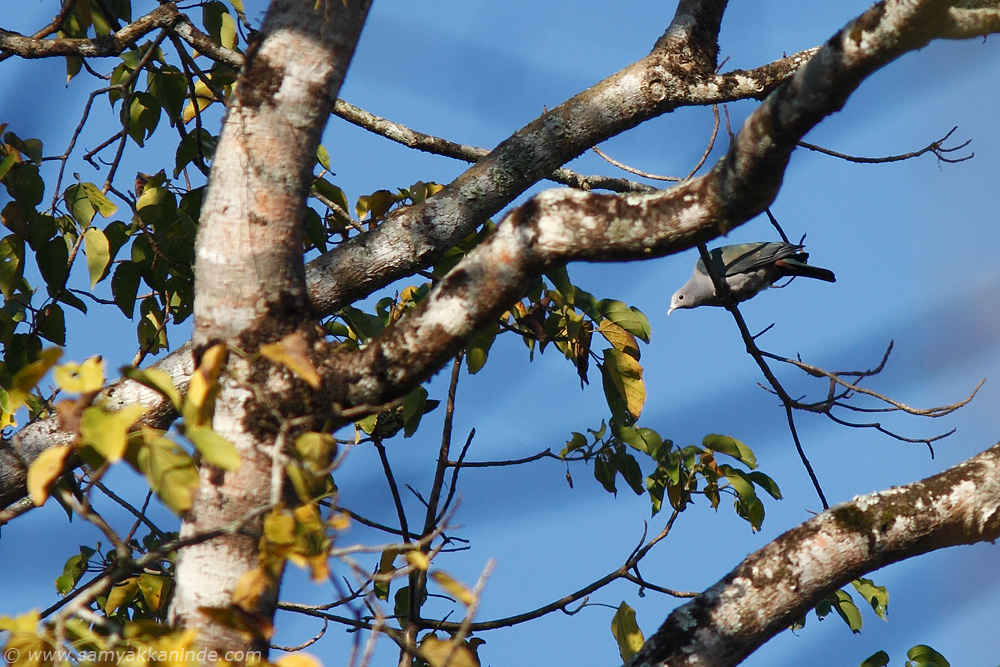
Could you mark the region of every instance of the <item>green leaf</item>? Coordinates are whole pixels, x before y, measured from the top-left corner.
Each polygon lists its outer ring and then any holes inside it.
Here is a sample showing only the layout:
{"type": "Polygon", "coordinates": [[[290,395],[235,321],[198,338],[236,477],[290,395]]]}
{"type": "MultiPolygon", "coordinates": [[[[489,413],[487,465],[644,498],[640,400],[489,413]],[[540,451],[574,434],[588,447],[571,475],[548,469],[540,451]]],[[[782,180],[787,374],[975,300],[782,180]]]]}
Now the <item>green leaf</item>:
{"type": "Polygon", "coordinates": [[[130,320],[133,316],[136,298],[140,282],[141,272],[139,266],[131,261],[123,261],[117,266],[111,280],[111,289],[114,301],[119,308],[130,320]]]}
{"type": "MultiPolygon", "coordinates": [[[[223,3],[216,0],[212,0],[203,4],[203,22],[207,33],[217,42],[221,45],[231,49],[234,43],[230,34],[230,30],[227,26],[226,18],[230,19],[228,24],[232,24],[232,18],[227,8],[223,3]]],[[[235,25],[231,28],[235,33],[235,25]]]]}
{"type": "Polygon", "coordinates": [[[635,612],[630,606],[623,601],[618,608],[611,622],[611,631],[617,642],[622,661],[626,662],[640,649],[644,642],[643,634],[637,624],[635,612]]]}
{"type": "Polygon", "coordinates": [[[626,331],[647,343],[650,341],[651,329],[648,319],[641,311],[620,301],[605,299],[597,304],[599,311],[606,318],[626,331]]]}
{"type": "Polygon", "coordinates": [[[7,132],[4,136],[4,142],[16,149],[26,156],[35,164],[39,164],[42,159],[43,145],[40,140],[31,138],[23,140],[12,132],[7,132]]]}
{"type": "Polygon", "coordinates": [[[156,391],[170,400],[174,408],[179,411],[182,405],[182,397],[169,374],[159,369],[149,368],[140,370],[132,367],[126,367],[121,370],[124,376],[156,391]]]}
{"type": "Polygon", "coordinates": [[[164,604],[166,600],[166,596],[170,589],[172,581],[171,577],[144,572],[138,576],[138,586],[150,610],[154,613],[158,613],[165,608],[164,604]]]}
{"type": "Polygon", "coordinates": [[[884,667],[889,664],[890,659],[888,654],[884,651],[880,650],[862,662],[859,667],[884,667]]]}
{"type": "Polygon", "coordinates": [[[108,240],[104,233],[95,227],[88,227],[84,234],[84,246],[92,290],[103,277],[111,259],[108,240]]]}
{"type": "Polygon", "coordinates": [[[710,450],[730,456],[742,462],[752,469],[757,467],[756,459],[751,449],[740,441],[729,436],[714,434],[708,434],[703,440],[702,445],[710,450]]]}
{"type": "Polygon", "coordinates": [[[924,645],[916,645],[907,652],[908,659],[905,667],[950,667],[949,661],[942,655],[930,646],[924,645]]]}
{"type": "Polygon", "coordinates": [[[328,150],[321,144],[317,149],[317,160],[323,169],[327,171],[331,171],[330,156],[328,150]]]}
{"type": "Polygon", "coordinates": [[[427,402],[428,391],[423,387],[419,386],[407,394],[403,400],[403,425],[405,438],[411,437],[415,432],[423,415],[425,414],[425,405],[427,402]]]}
{"type": "Polygon", "coordinates": [[[560,456],[564,458],[569,453],[577,450],[587,445],[587,438],[580,433],[576,432],[572,432],[572,438],[566,442],[566,445],[561,452],[560,456]]]}
{"type": "Polygon", "coordinates": [[[634,449],[649,455],[655,458],[655,454],[663,444],[663,440],[655,430],[647,428],[640,428],[633,425],[621,426],[617,424],[613,426],[613,433],[618,437],[626,444],[634,449]]]}
{"type": "Polygon", "coordinates": [[[552,283],[558,292],[562,295],[564,302],[568,305],[573,305],[575,301],[576,287],[572,284],[565,266],[559,268],[551,270],[545,273],[545,277],[552,283]]]}
{"type": "Polygon", "coordinates": [[[747,478],[754,482],[758,486],[766,491],[773,499],[780,500],[782,497],[779,487],[773,479],[764,473],[757,471],[747,472],[747,478]]]}
{"type": "Polygon", "coordinates": [[[478,334],[473,338],[466,349],[466,363],[469,374],[475,374],[484,367],[487,361],[490,349],[499,331],[499,326],[494,324],[478,334]]]}
{"type": "Polygon", "coordinates": [[[835,611],[841,617],[851,630],[855,634],[859,633],[863,625],[863,621],[860,611],[854,603],[850,594],[843,590],[839,590],[827,598],[830,608],[835,611]]]}
{"type": "Polygon", "coordinates": [[[0,290],[5,300],[9,300],[16,289],[23,284],[24,254],[25,245],[24,240],[12,233],[0,240],[0,290]]]}
{"type": "Polygon", "coordinates": [[[12,151],[3,155],[2,159],[0,159],[0,180],[1,182],[13,166],[19,162],[17,152],[12,151]]]}
{"type": "Polygon", "coordinates": [[[52,292],[56,292],[64,286],[68,271],[68,251],[65,240],[61,237],[57,236],[42,245],[36,253],[36,260],[40,273],[52,292]]]}
{"type": "Polygon", "coordinates": [[[63,198],[73,218],[84,228],[89,226],[96,214],[100,212],[102,216],[107,217],[116,211],[117,207],[105,197],[94,183],[82,183],[72,185],[66,188],[63,198]]]}
{"type": "Polygon", "coordinates": [[[636,460],[632,455],[626,452],[616,452],[611,458],[612,463],[632,490],[638,495],[642,495],[645,491],[644,478],[641,469],[636,460]]]}
{"type": "Polygon", "coordinates": [[[117,206],[109,200],[94,183],[86,182],[81,184],[83,190],[86,197],[96,212],[103,217],[107,218],[117,212],[117,206]]]}
{"type": "Polygon", "coordinates": [[[53,343],[60,346],[64,346],[66,342],[66,334],[65,317],[63,309],[57,303],[49,303],[38,315],[36,326],[39,335],[53,343]]]}
{"type": "Polygon", "coordinates": [[[327,433],[315,432],[307,432],[298,436],[295,441],[293,447],[299,458],[311,473],[316,473],[328,470],[337,452],[337,440],[327,433]]]}
{"type": "Polygon", "coordinates": [[[876,614],[884,620],[888,620],[886,615],[889,598],[889,594],[887,588],[883,586],[876,586],[872,580],[864,578],[859,578],[851,582],[852,586],[867,600],[876,614]]]}
{"type": "Polygon", "coordinates": [[[21,206],[24,211],[34,210],[42,201],[44,194],[44,183],[39,174],[38,165],[21,163],[12,167],[4,179],[4,184],[10,194],[21,206]]]}
{"type": "Polygon", "coordinates": [[[193,496],[199,485],[199,476],[193,461],[182,449],[168,439],[158,435],[154,431],[143,432],[142,442],[136,457],[136,466],[147,478],[151,487],[166,506],[177,514],[181,514],[192,507],[193,496]]]}
{"type": "Polygon", "coordinates": [[[80,553],[69,558],[66,562],[62,573],[55,581],[55,586],[58,593],[63,596],[69,593],[76,585],[85,572],[90,558],[96,551],[92,548],[81,546],[80,553]]]}
{"type": "Polygon", "coordinates": [[[84,409],[81,416],[80,425],[80,432],[82,440],[91,446],[107,460],[113,462],[121,459],[125,451],[129,429],[142,415],[145,411],[145,407],[139,404],[132,404],[124,407],[119,410],[108,410],[102,406],[91,406],[84,409]]]}
{"type": "Polygon", "coordinates": [[[59,292],[58,301],[67,305],[68,305],[85,314],[87,313],[87,306],[81,299],[67,289],[63,289],[59,292]]]}
{"type": "Polygon", "coordinates": [[[594,459],[594,476],[609,493],[616,495],[617,491],[615,482],[616,470],[610,463],[606,457],[599,456],[594,459]]]}
{"type": "Polygon", "coordinates": [[[138,578],[134,576],[120,582],[113,587],[109,592],[104,605],[104,610],[106,614],[111,615],[120,608],[131,604],[139,593],[138,578]]]}
{"type": "Polygon", "coordinates": [[[187,134],[178,144],[175,156],[175,167],[173,171],[174,178],[178,177],[186,166],[200,157],[206,164],[213,158],[218,139],[202,127],[187,134]]]}
{"type": "Polygon", "coordinates": [[[158,124],[161,113],[160,103],[151,94],[138,92],[133,94],[129,108],[129,117],[128,134],[141,148],[145,141],[152,134],[158,124]]]}
{"type": "Polygon", "coordinates": [[[233,444],[215,431],[209,426],[197,426],[185,425],[182,432],[192,443],[207,462],[219,468],[229,471],[235,470],[241,465],[241,457],[233,444]]]}
{"type": "Polygon", "coordinates": [[[173,125],[180,120],[187,92],[187,85],[185,77],[177,68],[170,66],[165,66],[159,70],[147,68],[147,88],[150,93],[167,113],[173,125]]]}
{"type": "Polygon", "coordinates": [[[96,214],[96,209],[90,201],[82,185],[78,184],[74,184],[65,189],[63,196],[64,201],[71,215],[81,226],[85,227],[89,225],[96,214]]]}

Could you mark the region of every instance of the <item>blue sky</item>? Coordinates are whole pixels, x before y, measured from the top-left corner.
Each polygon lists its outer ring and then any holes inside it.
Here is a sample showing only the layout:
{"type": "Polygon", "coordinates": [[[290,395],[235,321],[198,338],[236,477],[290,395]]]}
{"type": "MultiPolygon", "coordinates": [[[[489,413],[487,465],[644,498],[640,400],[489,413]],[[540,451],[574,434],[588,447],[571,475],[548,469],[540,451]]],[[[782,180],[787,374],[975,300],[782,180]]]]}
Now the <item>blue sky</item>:
{"type": "MultiPolygon", "coordinates": [[[[760,341],[765,349],[835,369],[867,368],[877,363],[890,339],[896,342],[887,370],[869,385],[917,407],[962,399],[983,376],[988,381],[973,404],[941,421],[888,417],[884,421],[908,436],[925,436],[957,428],[930,459],[925,448],[806,416],[799,417],[800,436],[831,502],[925,477],[988,447],[997,440],[1000,312],[1000,227],[996,224],[1000,142],[996,129],[1000,46],[994,39],[935,43],[873,75],[843,109],[810,133],[806,140],[846,153],[875,156],[911,151],[939,138],[956,125],[955,141],[971,139],[975,160],[943,165],[931,156],[887,165],[854,165],[803,150],[795,152],[773,211],[793,239],[806,234],[812,262],[836,271],[836,285],[805,280],[760,295],[741,309],[753,331],[776,324],[760,341]]],[[[455,141],[491,147],[543,111],[647,53],[672,16],[674,3],[623,1],[610,13],[606,3],[485,2],[376,0],[341,97],[379,115],[455,141]]],[[[702,590],[734,567],[742,558],[821,508],[796,455],[778,402],[756,385],[762,379],[725,310],[704,308],[665,316],[670,294],[687,279],[697,255],[694,251],[646,263],[571,265],[571,277],[597,296],[621,299],[646,312],[654,335],[641,354],[649,396],[641,422],[680,444],[697,444],[707,432],[727,433],[754,448],[762,470],[779,482],[785,500],[768,502],[764,529],[756,535],[724,505],[717,514],[701,501],[684,513],[671,536],[651,553],[642,570],[649,580],[677,589],[702,590]]],[[[461,480],[457,535],[470,540],[470,550],[443,558],[439,566],[472,583],[490,557],[498,560],[478,617],[485,620],[527,610],[568,594],[618,566],[639,540],[649,501],[624,490],[612,499],[582,466],[571,468],[576,488],[568,489],[562,464],[545,461],[518,468],[467,472],[461,480]]],[[[744,663],[854,665],[881,648],[900,666],[912,644],[931,644],[958,666],[996,666],[1000,643],[989,619],[1000,618],[996,547],[979,545],[942,551],[871,575],[891,592],[888,624],[865,611],[865,628],[857,637],[834,617],[776,637],[744,663]]],[[[574,369],[553,349],[529,362],[520,341],[500,339],[482,373],[460,379],[455,439],[477,428],[470,459],[513,458],[549,448],[559,450],[571,431],[597,426],[606,411],[598,380],[582,392],[574,369]]],[[[93,544],[97,533],[50,505],[4,527],[0,542],[0,614],[49,605],[56,597],[52,582],[78,544],[93,544]]],[[[719,42],[728,67],[752,67],[823,42],[868,2],[731,3],[719,42]]],[[[608,608],[594,605],[573,616],[556,614],[527,625],[484,635],[483,664],[618,664],[608,608]]],[[[461,163],[404,149],[333,118],[325,136],[339,184],[351,200],[376,189],[406,187],[417,180],[447,182],[462,171],[461,163]]],[[[64,147],[91,84],[83,77],[64,89],[60,63],[8,60],[0,65],[4,91],[35,81],[33,92],[0,100],[0,120],[21,136],[44,136],[49,155],[64,147]]],[[[611,156],[648,172],[684,175],[701,154],[713,121],[709,109],[683,109],[602,144],[611,156]]],[[[391,521],[394,513],[373,451],[358,448],[337,476],[343,503],[373,518],[391,521]]],[[[134,325],[110,309],[75,323],[67,357],[104,354],[112,368],[129,360],[134,325]]],[[[393,441],[389,453],[398,477],[420,489],[428,486],[442,418],[439,409],[413,439],[393,441]]],[[[590,603],[633,605],[648,636],[676,603],[651,592],[641,599],[631,585],[616,584],[591,596],[590,603]]],[[[328,665],[340,664],[350,637],[333,628],[310,650],[328,665]]],[[[313,620],[279,616],[277,643],[298,644],[319,629],[313,620]]],[[[329,601],[332,592],[292,574],[282,596],[291,601],[329,601]]],[[[18,8],[19,28],[27,32],[50,18],[55,3],[38,2],[18,8]]],[[[735,230],[725,242],[772,240],[775,234],[764,218],[735,230]]],[[[569,165],[583,173],[621,174],[591,153],[569,165]]],[[[132,149],[124,173],[172,165],[132,149]]],[[[783,367],[780,376],[801,391],[823,392],[783,367]]],[[[756,103],[730,105],[735,127],[756,103]]],[[[394,664],[394,650],[385,643],[373,664],[394,664]]],[[[444,398],[444,373],[431,382],[431,397],[444,398]]],[[[261,16],[263,2],[246,2],[249,17],[261,16]]],[[[129,472],[120,471],[120,480],[140,493],[129,472]]],[[[656,532],[666,517],[658,516],[649,525],[656,532]]]]}

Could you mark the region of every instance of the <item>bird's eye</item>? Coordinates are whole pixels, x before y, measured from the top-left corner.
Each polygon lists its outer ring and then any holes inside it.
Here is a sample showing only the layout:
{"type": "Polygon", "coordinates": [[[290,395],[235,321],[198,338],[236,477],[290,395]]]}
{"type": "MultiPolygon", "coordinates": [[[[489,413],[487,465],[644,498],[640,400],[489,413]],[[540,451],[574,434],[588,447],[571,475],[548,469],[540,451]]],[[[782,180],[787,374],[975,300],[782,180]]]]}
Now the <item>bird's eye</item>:
{"type": "Polygon", "coordinates": [[[677,296],[678,300],[680,301],[684,300],[684,295],[682,294],[677,296]]]}

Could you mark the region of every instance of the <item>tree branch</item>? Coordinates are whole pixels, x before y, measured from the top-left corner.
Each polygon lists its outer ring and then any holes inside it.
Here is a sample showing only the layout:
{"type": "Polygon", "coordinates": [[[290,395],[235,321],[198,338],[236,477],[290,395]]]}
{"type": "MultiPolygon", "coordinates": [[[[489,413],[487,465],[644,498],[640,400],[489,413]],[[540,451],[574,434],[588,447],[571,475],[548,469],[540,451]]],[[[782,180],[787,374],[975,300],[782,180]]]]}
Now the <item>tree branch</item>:
{"type": "Polygon", "coordinates": [[[919,482],[860,497],[833,507],[791,530],[748,557],[731,573],[693,600],[676,610],[628,663],[629,667],[700,665],[718,667],[735,665],[828,595],[857,577],[886,565],[945,547],[996,540],[1000,535],[1000,444],[942,473],[919,482]]]}
{"type": "MultiPolygon", "coordinates": [[[[413,309],[362,350],[332,354],[322,362],[335,390],[332,400],[343,405],[388,403],[436,372],[477,331],[492,321],[526,292],[535,276],[571,261],[608,261],[650,258],[675,253],[722,235],[765,210],[778,192],[790,154],[807,131],[840,107],[867,76],[906,52],[926,45],[945,7],[938,1],[918,3],[888,2],[871,9],[838,33],[817,55],[771,95],[748,118],[726,154],[708,174],[655,194],[618,197],[571,190],[544,191],[510,213],[497,229],[435,286],[420,308],[413,309]]],[[[389,233],[384,226],[357,239],[361,244],[389,233]]],[[[436,197],[426,203],[425,212],[434,208],[436,197]]],[[[427,228],[429,235],[440,231],[436,224],[427,228]]]]}

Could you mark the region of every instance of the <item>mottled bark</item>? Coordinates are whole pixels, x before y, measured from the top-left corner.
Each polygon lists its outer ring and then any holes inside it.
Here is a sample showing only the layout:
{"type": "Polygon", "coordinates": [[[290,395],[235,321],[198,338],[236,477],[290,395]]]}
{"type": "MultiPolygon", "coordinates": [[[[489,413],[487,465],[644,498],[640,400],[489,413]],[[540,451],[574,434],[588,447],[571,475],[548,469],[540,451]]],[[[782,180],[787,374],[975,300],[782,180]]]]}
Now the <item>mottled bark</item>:
{"type": "MultiPolygon", "coordinates": [[[[302,256],[303,223],[319,139],[354,51],[370,3],[366,0],[312,3],[299,0],[273,0],[262,28],[259,44],[248,55],[222,131],[201,214],[196,259],[194,350],[196,365],[207,347],[220,343],[236,347],[223,373],[212,424],[215,431],[234,444],[243,462],[236,471],[224,472],[206,463],[200,468],[200,484],[193,506],[182,520],[182,538],[227,526],[275,503],[280,494],[279,454],[274,431],[260,425],[258,415],[271,398],[288,389],[286,376],[252,356],[261,343],[273,341],[292,331],[314,332],[315,320],[307,297],[302,256]]],[[[258,547],[262,519],[259,515],[239,532],[189,546],[179,552],[170,622],[199,631],[199,643],[224,655],[228,651],[260,651],[266,655],[270,626],[277,601],[277,583],[261,595],[246,626],[257,630],[249,641],[245,632],[204,615],[202,608],[229,609],[236,582],[259,564],[258,547]]]]}
{"type": "Polygon", "coordinates": [[[886,565],[945,547],[995,540],[1000,536],[1000,444],[942,473],[919,482],[863,496],[833,507],[786,533],[746,558],[737,568],[692,601],[676,609],[629,662],[628,667],[725,667],[736,665],[778,632],[782,631],[828,595],[858,577],[886,565]]]}

